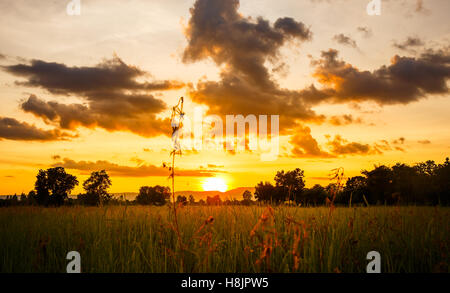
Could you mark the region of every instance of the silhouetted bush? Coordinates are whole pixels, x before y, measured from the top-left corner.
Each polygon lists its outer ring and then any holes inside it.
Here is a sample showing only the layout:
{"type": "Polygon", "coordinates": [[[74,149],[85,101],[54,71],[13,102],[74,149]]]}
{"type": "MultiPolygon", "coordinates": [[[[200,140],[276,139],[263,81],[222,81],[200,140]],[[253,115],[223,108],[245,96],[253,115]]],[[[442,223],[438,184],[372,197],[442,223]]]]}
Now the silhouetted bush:
{"type": "Polygon", "coordinates": [[[140,188],[139,193],[136,198],[136,203],[144,205],[154,205],[161,206],[166,204],[170,197],[170,188],[157,185],[153,187],[145,186],[144,186],[140,188]]]}

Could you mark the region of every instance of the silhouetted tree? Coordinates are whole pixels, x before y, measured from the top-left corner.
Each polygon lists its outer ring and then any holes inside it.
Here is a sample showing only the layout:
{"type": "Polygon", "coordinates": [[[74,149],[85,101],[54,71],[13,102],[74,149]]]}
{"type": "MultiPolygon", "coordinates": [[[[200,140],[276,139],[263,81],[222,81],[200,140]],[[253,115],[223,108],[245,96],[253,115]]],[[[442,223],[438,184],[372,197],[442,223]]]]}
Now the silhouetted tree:
{"type": "Polygon", "coordinates": [[[249,190],[245,190],[242,196],[243,196],[243,200],[246,201],[250,201],[252,198],[252,194],[249,190]]]}
{"type": "Polygon", "coordinates": [[[38,204],[37,199],[37,195],[35,191],[33,190],[32,190],[28,193],[27,198],[27,203],[30,205],[36,205],[38,204]]]}
{"type": "Polygon", "coordinates": [[[366,176],[366,179],[368,191],[368,197],[366,197],[367,201],[371,204],[379,204],[384,202],[388,199],[392,199],[393,187],[392,183],[393,179],[393,175],[392,171],[389,167],[382,165],[376,167],[371,171],[364,170],[361,173],[366,176]]]}
{"type": "Polygon", "coordinates": [[[177,199],[176,201],[178,204],[187,205],[188,202],[186,196],[183,196],[179,195],[178,197],[177,195],[177,199]]]}
{"type": "Polygon", "coordinates": [[[403,164],[398,163],[392,167],[392,195],[385,198],[386,203],[390,204],[404,202],[402,203],[425,202],[424,196],[427,191],[422,189],[421,179],[419,174],[416,168],[403,164]]]}
{"type": "Polygon", "coordinates": [[[41,170],[38,171],[38,175],[35,177],[37,178],[35,184],[36,196],[36,200],[39,206],[40,205],[48,205],[49,203],[50,192],[49,189],[48,184],[47,171],[41,169],[41,170]]]}
{"type": "Polygon", "coordinates": [[[153,187],[145,186],[144,186],[140,188],[139,193],[136,198],[136,202],[139,204],[148,205],[154,205],[161,206],[166,204],[170,197],[171,193],[170,192],[170,188],[157,185],[153,187]]]}
{"type": "Polygon", "coordinates": [[[209,205],[221,205],[222,203],[222,202],[219,195],[216,195],[212,197],[208,196],[207,195],[206,204],[209,205]]]}
{"type": "Polygon", "coordinates": [[[304,189],[302,194],[300,198],[303,205],[321,205],[325,203],[325,200],[327,196],[327,192],[324,187],[318,184],[317,184],[312,187],[312,188],[308,189],[304,189]]]}
{"type": "Polygon", "coordinates": [[[27,195],[26,197],[25,193],[22,192],[20,196],[20,205],[26,205],[28,204],[27,199],[27,195]]]}
{"type": "Polygon", "coordinates": [[[282,188],[274,186],[271,183],[267,182],[260,182],[255,188],[255,192],[254,192],[256,200],[263,202],[268,203],[278,204],[284,202],[287,195],[282,188]]]}
{"type": "Polygon", "coordinates": [[[434,182],[437,192],[436,191],[437,197],[437,203],[435,200],[434,204],[441,204],[446,205],[450,204],[450,161],[448,157],[444,163],[438,165],[435,171],[435,178],[434,182]]]}
{"type": "Polygon", "coordinates": [[[363,196],[368,195],[367,182],[366,178],[362,176],[356,176],[348,179],[345,186],[343,190],[337,197],[336,203],[347,204],[357,204],[364,203],[363,196]]]}
{"type": "Polygon", "coordinates": [[[246,205],[250,205],[252,202],[252,195],[253,197],[252,193],[248,190],[245,190],[242,195],[243,199],[242,204],[246,205]]]}
{"type": "Polygon", "coordinates": [[[296,170],[284,172],[284,170],[277,172],[277,173],[274,179],[276,183],[276,187],[281,188],[286,194],[289,201],[293,201],[297,202],[300,200],[300,196],[302,192],[305,185],[304,180],[304,171],[298,168],[294,169],[296,170]]]}
{"type": "Polygon", "coordinates": [[[84,181],[83,185],[84,191],[85,189],[86,194],[81,196],[81,200],[86,204],[91,205],[101,205],[106,203],[111,200],[111,195],[108,194],[107,190],[112,184],[108,174],[104,169],[100,171],[96,171],[91,173],[90,177],[84,181]]]}
{"type": "Polygon", "coordinates": [[[438,167],[434,161],[430,160],[416,164],[414,168],[417,170],[420,175],[424,175],[429,176],[431,177],[435,175],[435,173],[438,168],[438,167]]]}
{"type": "Polygon", "coordinates": [[[39,170],[35,184],[35,188],[37,195],[37,202],[41,205],[54,205],[59,206],[63,204],[64,200],[68,198],[68,195],[75,186],[78,185],[78,181],[76,177],[72,175],[66,173],[63,167],[57,167],[44,170],[39,170]]]}
{"type": "Polygon", "coordinates": [[[193,194],[189,195],[189,204],[193,205],[194,203],[195,205],[195,199],[193,195],[191,195],[193,194]]]}

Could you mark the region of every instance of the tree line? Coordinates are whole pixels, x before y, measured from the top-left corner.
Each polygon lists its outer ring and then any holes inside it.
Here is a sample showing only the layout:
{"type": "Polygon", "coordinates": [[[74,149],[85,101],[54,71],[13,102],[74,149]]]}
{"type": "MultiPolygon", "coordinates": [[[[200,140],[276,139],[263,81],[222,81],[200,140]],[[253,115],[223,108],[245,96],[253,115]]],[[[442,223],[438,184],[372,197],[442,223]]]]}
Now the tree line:
{"type": "MultiPolygon", "coordinates": [[[[178,205],[250,205],[258,202],[266,204],[292,204],[306,206],[319,206],[332,202],[339,205],[383,205],[406,204],[431,205],[448,205],[450,201],[450,161],[448,157],[443,164],[437,164],[431,160],[411,166],[403,163],[398,163],[391,167],[383,165],[376,166],[371,170],[361,170],[361,175],[349,178],[344,182],[342,176],[335,176],[327,186],[315,185],[311,188],[305,188],[304,171],[299,168],[289,171],[278,171],[274,178],[275,185],[269,182],[259,182],[255,188],[254,195],[248,190],[243,193],[241,201],[237,199],[222,201],[218,195],[196,202],[192,194],[188,197],[179,194],[176,200],[178,205]]],[[[55,206],[68,205],[80,205],[97,206],[109,204],[133,204],[162,206],[170,202],[170,188],[158,185],[154,186],[142,186],[134,201],[114,198],[107,192],[113,183],[105,170],[95,171],[83,182],[84,193],[74,198],[69,197],[70,193],[79,183],[77,177],[67,173],[62,166],[39,171],[36,177],[35,188],[27,194],[10,196],[0,200],[0,206],[23,205],[55,206]]]]}
{"type": "Polygon", "coordinates": [[[391,167],[383,165],[376,166],[371,170],[362,170],[361,175],[346,179],[345,185],[342,181],[332,182],[326,186],[316,185],[311,188],[305,188],[304,171],[298,168],[289,172],[279,171],[274,178],[275,185],[268,182],[261,182],[256,186],[255,197],[258,201],[275,204],[290,203],[305,205],[323,205],[331,201],[336,204],[347,205],[383,205],[406,204],[433,205],[448,205],[450,201],[450,161],[448,157],[443,164],[437,164],[431,160],[413,165],[398,163],[391,167]]]}

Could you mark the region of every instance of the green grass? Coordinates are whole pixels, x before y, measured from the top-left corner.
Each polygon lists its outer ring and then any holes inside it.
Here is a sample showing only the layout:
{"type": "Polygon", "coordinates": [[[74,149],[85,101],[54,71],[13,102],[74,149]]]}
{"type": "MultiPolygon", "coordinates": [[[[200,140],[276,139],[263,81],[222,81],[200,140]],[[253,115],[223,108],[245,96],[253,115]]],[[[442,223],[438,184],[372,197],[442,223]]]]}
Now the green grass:
{"type": "Polygon", "coordinates": [[[0,208],[0,272],[65,272],[67,263],[66,256],[69,251],[78,251],[81,255],[82,272],[282,272],[365,272],[367,263],[366,256],[372,249],[381,253],[382,272],[449,272],[449,208],[439,207],[380,207],[336,208],[330,215],[330,208],[273,207],[273,209],[261,206],[235,206],[209,207],[189,206],[178,209],[178,217],[181,242],[178,238],[173,222],[173,213],[170,207],[131,207],[118,206],[100,208],[78,207],[46,208],[32,207],[0,208]]]}

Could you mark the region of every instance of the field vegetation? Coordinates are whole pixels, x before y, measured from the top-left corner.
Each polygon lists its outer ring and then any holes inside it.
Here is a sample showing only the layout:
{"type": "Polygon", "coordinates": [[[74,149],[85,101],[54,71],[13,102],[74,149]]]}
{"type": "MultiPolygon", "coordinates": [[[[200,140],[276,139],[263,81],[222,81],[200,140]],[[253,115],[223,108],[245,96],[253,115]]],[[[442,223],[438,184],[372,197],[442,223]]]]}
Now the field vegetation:
{"type": "Polygon", "coordinates": [[[382,272],[449,272],[449,208],[443,207],[315,207],[310,208],[262,205],[242,206],[179,206],[177,210],[179,230],[178,235],[173,219],[173,209],[168,205],[161,207],[151,206],[58,207],[54,208],[32,207],[10,207],[0,209],[0,272],[65,272],[67,263],[66,256],[69,251],[80,251],[82,272],[278,272],[282,273],[299,272],[365,272],[368,261],[365,257],[369,251],[377,251],[381,253],[382,272]]]}

